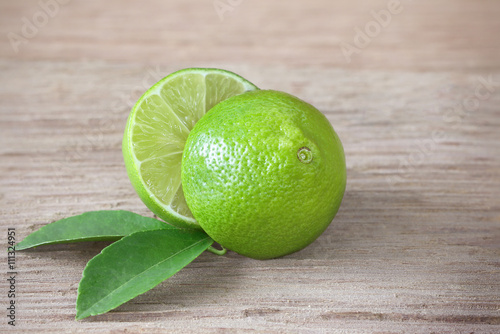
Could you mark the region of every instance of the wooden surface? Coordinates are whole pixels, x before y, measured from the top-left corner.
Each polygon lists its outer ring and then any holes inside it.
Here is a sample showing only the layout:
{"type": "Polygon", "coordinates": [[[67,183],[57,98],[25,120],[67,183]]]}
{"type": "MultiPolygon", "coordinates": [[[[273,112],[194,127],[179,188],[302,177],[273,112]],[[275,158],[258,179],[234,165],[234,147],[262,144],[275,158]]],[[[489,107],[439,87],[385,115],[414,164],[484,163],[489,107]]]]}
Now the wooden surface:
{"type": "Polygon", "coordinates": [[[231,252],[221,258],[207,252],[169,280],[108,314],[74,322],[76,291],[84,266],[106,243],[51,246],[16,254],[16,328],[7,325],[7,258],[2,256],[0,332],[147,333],[183,332],[376,333],[499,333],[500,329],[500,34],[500,4],[496,1],[401,1],[402,9],[378,33],[374,25],[370,41],[347,61],[338,43],[354,45],[356,27],[363,29],[374,20],[371,12],[386,9],[390,1],[232,1],[232,10],[217,13],[213,5],[229,1],[70,1],[44,15],[39,1],[0,1],[0,189],[1,241],[6,248],[7,228],[14,227],[19,239],[53,220],[96,209],[124,209],[151,216],[134,192],[125,172],[120,149],[122,133],[130,107],[143,91],[161,77],[182,67],[205,66],[220,67],[235,71],[261,87],[287,91],[317,106],[330,120],[344,143],[348,170],[348,184],[342,207],[332,224],[317,241],[303,251],[276,260],[254,261],[231,252]],[[34,18],[39,22],[35,32],[25,27],[34,18]],[[25,38],[13,47],[12,34],[25,38]]]}

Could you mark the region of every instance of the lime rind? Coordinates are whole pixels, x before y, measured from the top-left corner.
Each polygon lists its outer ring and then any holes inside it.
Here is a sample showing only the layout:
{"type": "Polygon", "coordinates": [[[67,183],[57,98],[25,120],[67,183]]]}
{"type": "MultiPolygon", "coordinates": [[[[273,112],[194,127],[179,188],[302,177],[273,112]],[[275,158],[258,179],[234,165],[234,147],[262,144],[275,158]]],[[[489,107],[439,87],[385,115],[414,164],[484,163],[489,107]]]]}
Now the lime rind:
{"type": "Polygon", "coordinates": [[[256,86],[234,73],[220,69],[190,68],[175,72],[162,79],[141,96],[133,108],[128,118],[123,141],[123,153],[128,175],[138,195],[148,208],[160,218],[176,226],[200,229],[201,228],[190,212],[184,197],[181,181],[181,162],[184,145],[189,133],[199,119],[214,105],[232,96],[258,89],[256,86]]]}
{"type": "Polygon", "coordinates": [[[260,90],[232,97],[218,104],[198,122],[188,137],[183,154],[181,174],[186,198],[192,213],[206,233],[216,242],[226,248],[242,255],[257,259],[270,259],[293,253],[312,243],[329,225],[339,209],[346,186],[346,173],[345,156],[341,141],[327,118],[313,106],[291,95],[282,92],[260,90]]]}

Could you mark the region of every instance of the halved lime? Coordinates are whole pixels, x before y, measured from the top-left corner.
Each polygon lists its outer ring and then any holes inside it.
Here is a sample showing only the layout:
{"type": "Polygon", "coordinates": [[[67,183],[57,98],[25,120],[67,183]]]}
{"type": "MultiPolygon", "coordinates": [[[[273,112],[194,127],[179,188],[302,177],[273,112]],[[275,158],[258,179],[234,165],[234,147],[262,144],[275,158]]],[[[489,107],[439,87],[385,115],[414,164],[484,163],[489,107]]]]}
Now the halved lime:
{"type": "Polygon", "coordinates": [[[256,86],[236,74],[225,70],[204,68],[187,68],[173,73],[162,79],[147,91],[137,102],[130,113],[124,135],[122,148],[127,172],[133,186],[141,199],[152,212],[167,222],[182,227],[200,228],[186,204],[181,183],[181,163],[183,150],[188,135],[198,120],[209,110],[218,103],[232,96],[259,89],[256,86]]]}

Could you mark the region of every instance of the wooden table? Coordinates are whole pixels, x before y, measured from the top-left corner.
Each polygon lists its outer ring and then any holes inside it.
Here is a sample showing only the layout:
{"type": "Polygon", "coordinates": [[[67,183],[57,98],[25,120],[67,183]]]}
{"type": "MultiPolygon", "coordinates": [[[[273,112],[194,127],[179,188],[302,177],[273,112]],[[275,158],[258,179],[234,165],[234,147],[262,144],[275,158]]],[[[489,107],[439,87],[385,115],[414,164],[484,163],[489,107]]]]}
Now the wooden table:
{"type": "Polygon", "coordinates": [[[54,220],[92,210],[121,209],[152,216],[135,193],[125,173],[120,147],[125,120],[134,101],[156,80],[179,68],[199,66],[221,67],[239,73],[262,88],[285,90],[315,105],[327,116],[343,141],[347,159],[348,184],[342,207],[330,227],[314,244],[295,254],[269,261],[252,260],[231,252],[221,257],[206,253],[172,278],[107,314],[75,322],[76,290],[85,264],[107,244],[102,242],[44,247],[16,254],[16,327],[7,325],[8,290],[7,257],[2,257],[0,332],[145,333],[224,332],[337,333],[499,333],[500,327],[500,5],[497,0],[469,1],[333,1],[321,0],[276,2],[266,1],[120,1],[6,0],[0,2],[0,176],[1,243],[7,247],[7,228],[14,228],[18,239],[54,220]]]}

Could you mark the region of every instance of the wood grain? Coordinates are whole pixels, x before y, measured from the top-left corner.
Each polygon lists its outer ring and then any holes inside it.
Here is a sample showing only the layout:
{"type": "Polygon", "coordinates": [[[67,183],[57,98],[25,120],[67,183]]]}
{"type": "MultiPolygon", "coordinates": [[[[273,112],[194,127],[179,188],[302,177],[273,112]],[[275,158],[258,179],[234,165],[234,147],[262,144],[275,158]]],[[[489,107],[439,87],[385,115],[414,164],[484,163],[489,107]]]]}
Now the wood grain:
{"type": "MultiPolygon", "coordinates": [[[[261,87],[287,91],[315,105],[328,117],[344,144],[348,170],[348,185],[342,207],[332,224],[317,241],[303,251],[278,259],[265,261],[250,260],[231,252],[221,258],[208,252],[166,282],[109,313],[78,322],[74,321],[76,291],[84,266],[106,243],[49,246],[17,254],[16,328],[8,327],[5,315],[0,322],[0,332],[177,333],[191,332],[354,333],[495,333],[500,330],[500,70],[499,5],[494,1],[401,2],[405,9],[348,64],[339,49],[339,41],[352,42],[355,26],[362,27],[372,19],[370,12],[386,8],[388,1],[329,1],[287,2],[243,1],[220,19],[211,1],[123,2],[72,1],[59,7],[58,13],[15,53],[7,37],[0,39],[0,191],[1,241],[6,246],[7,227],[15,227],[19,238],[54,220],[92,210],[123,209],[151,216],[128,182],[121,154],[122,133],[130,107],[145,89],[161,77],[180,68],[190,66],[216,66],[235,71],[261,87]]],[[[41,8],[37,1],[5,2],[0,2],[0,34],[21,33],[23,17],[32,18],[41,8]]],[[[0,307],[7,308],[7,260],[4,255],[1,266],[0,307]]]]}

